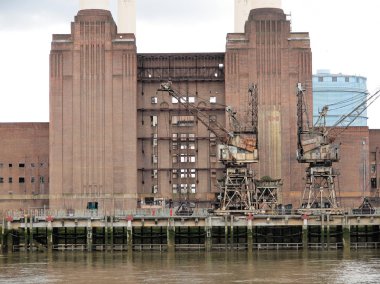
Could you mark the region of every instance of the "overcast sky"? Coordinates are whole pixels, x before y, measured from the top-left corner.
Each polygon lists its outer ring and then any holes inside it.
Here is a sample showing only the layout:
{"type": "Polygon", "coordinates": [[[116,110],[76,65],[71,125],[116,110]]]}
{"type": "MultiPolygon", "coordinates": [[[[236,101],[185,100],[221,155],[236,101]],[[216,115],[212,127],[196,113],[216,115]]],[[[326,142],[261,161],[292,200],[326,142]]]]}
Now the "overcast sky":
{"type": "MultiPolygon", "coordinates": [[[[79,7],[79,0],[0,0],[0,122],[49,121],[49,78],[48,74],[51,33],[70,33],[70,25],[79,7]]],[[[310,32],[313,57],[313,71],[320,69],[329,69],[333,72],[360,75],[368,78],[368,91],[373,92],[380,87],[380,78],[379,74],[380,58],[379,54],[380,0],[283,0],[283,8],[286,13],[291,14],[292,32],[310,32]]],[[[225,51],[226,33],[233,32],[233,0],[137,0],[137,42],[138,52],[196,52],[225,51]]],[[[380,128],[380,100],[368,110],[370,128],[380,128]]],[[[111,9],[116,21],[116,0],[111,0],[111,9]]]]}

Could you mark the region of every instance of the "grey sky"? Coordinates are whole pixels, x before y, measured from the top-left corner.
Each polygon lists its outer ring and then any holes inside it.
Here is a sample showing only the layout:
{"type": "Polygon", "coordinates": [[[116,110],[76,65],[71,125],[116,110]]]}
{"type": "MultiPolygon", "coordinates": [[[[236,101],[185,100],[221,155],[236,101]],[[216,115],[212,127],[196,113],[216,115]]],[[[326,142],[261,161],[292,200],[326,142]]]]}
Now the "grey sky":
{"type": "MultiPolygon", "coordinates": [[[[70,33],[70,25],[79,7],[79,0],[0,0],[0,80],[0,122],[11,121],[48,121],[48,73],[51,33],[70,33]],[[21,86],[19,78],[25,81],[21,86]]],[[[377,14],[380,10],[380,1],[372,0],[300,0],[283,0],[284,12],[291,13],[292,31],[306,31],[310,33],[313,56],[313,69],[331,69],[331,72],[361,75],[368,78],[368,88],[372,93],[380,84],[380,76],[377,70],[380,63],[378,29],[380,25],[380,18],[377,14]]],[[[224,51],[226,34],[233,31],[233,0],[137,0],[137,40],[138,52],[193,52],[224,51]]],[[[370,117],[369,124],[371,128],[380,128],[380,101],[368,111],[370,117]]],[[[111,0],[113,14],[116,21],[116,0],[111,0]]]]}

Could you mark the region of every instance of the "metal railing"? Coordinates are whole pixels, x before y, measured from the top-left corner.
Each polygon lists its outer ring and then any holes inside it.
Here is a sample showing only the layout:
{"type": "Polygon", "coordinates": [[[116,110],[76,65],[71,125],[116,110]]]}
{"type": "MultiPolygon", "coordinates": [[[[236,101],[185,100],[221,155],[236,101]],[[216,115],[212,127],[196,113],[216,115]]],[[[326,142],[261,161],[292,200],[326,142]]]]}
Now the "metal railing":
{"type": "MultiPolygon", "coordinates": [[[[11,218],[12,220],[16,220],[24,218],[36,218],[37,220],[45,220],[50,217],[55,218],[85,218],[102,219],[108,216],[112,216],[116,218],[178,218],[206,218],[210,216],[215,216],[217,211],[210,213],[207,208],[193,208],[191,213],[183,215],[176,215],[176,208],[150,208],[127,210],[121,210],[117,209],[111,212],[98,209],[62,209],[58,210],[42,208],[40,209],[16,210],[0,210],[0,218],[11,218]]],[[[284,216],[293,216],[291,217],[306,215],[314,216],[327,215],[334,215],[333,211],[321,209],[304,209],[300,210],[296,209],[277,209],[275,210],[258,210],[252,215],[255,217],[260,217],[281,218],[284,216]]],[[[339,214],[334,214],[336,215],[345,216],[380,216],[380,208],[362,209],[349,209],[344,208],[339,210],[339,214]]],[[[241,213],[242,217],[245,213],[241,213]]]]}
{"type": "Polygon", "coordinates": [[[287,249],[298,250],[303,248],[303,244],[301,243],[253,243],[253,249],[262,250],[282,250],[287,249]]]}

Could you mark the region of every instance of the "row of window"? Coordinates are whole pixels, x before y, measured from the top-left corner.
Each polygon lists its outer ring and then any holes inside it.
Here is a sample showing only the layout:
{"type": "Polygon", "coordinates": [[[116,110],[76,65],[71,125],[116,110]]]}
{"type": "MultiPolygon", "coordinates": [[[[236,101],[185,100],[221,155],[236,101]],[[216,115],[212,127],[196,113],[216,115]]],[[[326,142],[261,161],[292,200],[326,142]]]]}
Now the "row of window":
{"type": "MultiPolygon", "coordinates": [[[[195,155],[187,154],[173,154],[172,157],[172,163],[195,163],[196,161],[196,157],[195,155]]],[[[158,162],[158,156],[157,154],[153,154],[152,157],[152,162],[153,164],[157,164],[158,162]]]]}
{"type": "MultiPolygon", "coordinates": [[[[188,96],[184,97],[180,97],[179,100],[173,96],[171,100],[172,104],[176,104],[180,101],[182,103],[195,103],[196,98],[193,96],[188,96]]],[[[211,104],[215,104],[217,100],[216,97],[217,96],[211,96],[209,99],[209,103],[211,104]]],[[[151,98],[151,104],[157,104],[158,102],[158,97],[154,96],[152,97],[151,98]]]]}
{"type": "MultiPolygon", "coordinates": [[[[190,193],[195,194],[196,192],[196,184],[173,184],[172,187],[172,193],[175,194],[179,193],[183,194],[187,194],[190,193]]],[[[158,192],[158,185],[152,185],[152,193],[155,194],[158,192]]]]}
{"type": "MultiPolygon", "coordinates": [[[[40,176],[39,179],[39,183],[43,184],[44,182],[45,184],[45,178],[42,176],[40,176]]],[[[25,183],[25,177],[19,177],[18,180],[19,183],[25,183]]],[[[36,182],[36,178],[35,177],[31,177],[30,181],[31,183],[35,183],[36,182]]],[[[13,183],[13,178],[11,177],[8,178],[8,183],[13,183]]],[[[2,177],[0,177],[0,183],[4,183],[4,178],[2,177]]]]}
{"type": "MultiPolygon", "coordinates": [[[[194,126],[196,122],[196,117],[191,115],[173,115],[171,118],[171,125],[173,126],[186,127],[190,126],[194,126]]],[[[151,117],[150,115],[151,126],[156,127],[158,124],[158,116],[156,115],[152,115],[151,117]]],[[[215,122],[218,120],[217,119],[216,115],[210,115],[209,117],[209,121],[211,122],[215,122]]]]}
{"type": "MultiPolygon", "coordinates": [[[[41,162],[42,163],[30,163],[30,167],[33,168],[37,167],[35,166],[44,167],[45,165],[45,163],[41,162]]],[[[18,167],[20,168],[24,168],[28,166],[24,163],[18,163],[18,167]]],[[[7,163],[8,167],[11,168],[13,167],[13,163],[7,163]]],[[[0,163],[0,168],[6,167],[4,166],[7,164],[2,163],[0,163]]]]}
{"type": "MultiPolygon", "coordinates": [[[[195,178],[196,176],[196,169],[173,169],[172,172],[172,177],[173,179],[180,178],[195,178]]],[[[154,169],[153,171],[152,169],[152,177],[153,179],[157,179],[158,175],[158,170],[154,169]]]]}
{"type": "MultiPolygon", "coordinates": [[[[337,76],[334,76],[330,77],[326,77],[327,78],[331,78],[332,82],[338,82],[338,78],[337,76]]],[[[318,78],[318,82],[324,82],[325,78],[325,77],[319,76],[318,78]]],[[[350,82],[350,77],[346,76],[344,78],[345,83],[346,82],[350,82]]],[[[359,78],[357,76],[355,82],[357,83],[359,82],[359,78]]]]}
{"type": "Polygon", "coordinates": [[[196,184],[172,184],[172,190],[173,194],[181,193],[182,194],[192,193],[196,193],[196,184]]]}

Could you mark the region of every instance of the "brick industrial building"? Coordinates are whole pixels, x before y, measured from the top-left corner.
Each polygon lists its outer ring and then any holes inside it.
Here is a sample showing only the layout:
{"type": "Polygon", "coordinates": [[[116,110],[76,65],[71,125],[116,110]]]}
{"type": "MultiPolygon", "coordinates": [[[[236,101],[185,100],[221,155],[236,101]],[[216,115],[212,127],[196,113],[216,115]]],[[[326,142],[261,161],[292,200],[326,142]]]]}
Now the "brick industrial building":
{"type": "MultiPolygon", "coordinates": [[[[253,167],[256,177],[268,176],[283,181],[280,203],[298,206],[305,184],[305,169],[296,159],[297,139],[297,109],[296,86],[299,81],[306,87],[306,93],[312,96],[312,57],[308,33],[295,33],[291,31],[290,22],[282,10],[277,8],[260,8],[251,10],[243,33],[228,34],[225,53],[151,54],[138,54],[134,33],[119,33],[110,11],[97,9],[80,10],[71,26],[71,35],[53,35],[50,59],[50,123],[12,124],[0,124],[1,144],[6,146],[0,148],[1,208],[51,207],[61,209],[85,209],[92,201],[101,210],[128,209],[171,200],[191,199],[200,206],[210,206],[218,193],[216,183],[223,173],[223,166],[217,159],[217,138],[178,102],[166,93],[157,91],[161,82],[170,80],[183,96],[183,100],[194,104],[213,121],[217,121],[229,127],[225,106],[231,106],[239,114],[238,119],[243,120],[246,112],[248,87],[254,82],[258,87],[258,138],[259,162],[253,167]]],[[[379,196],[377,171],[379,160],[380,131],[370,130],[366,127],[350,127],[337,139],[341,144],[341,161],[334,166],[340,171],[338,192],[342,206],[358,206],[364,195],[379,196]]]]}

